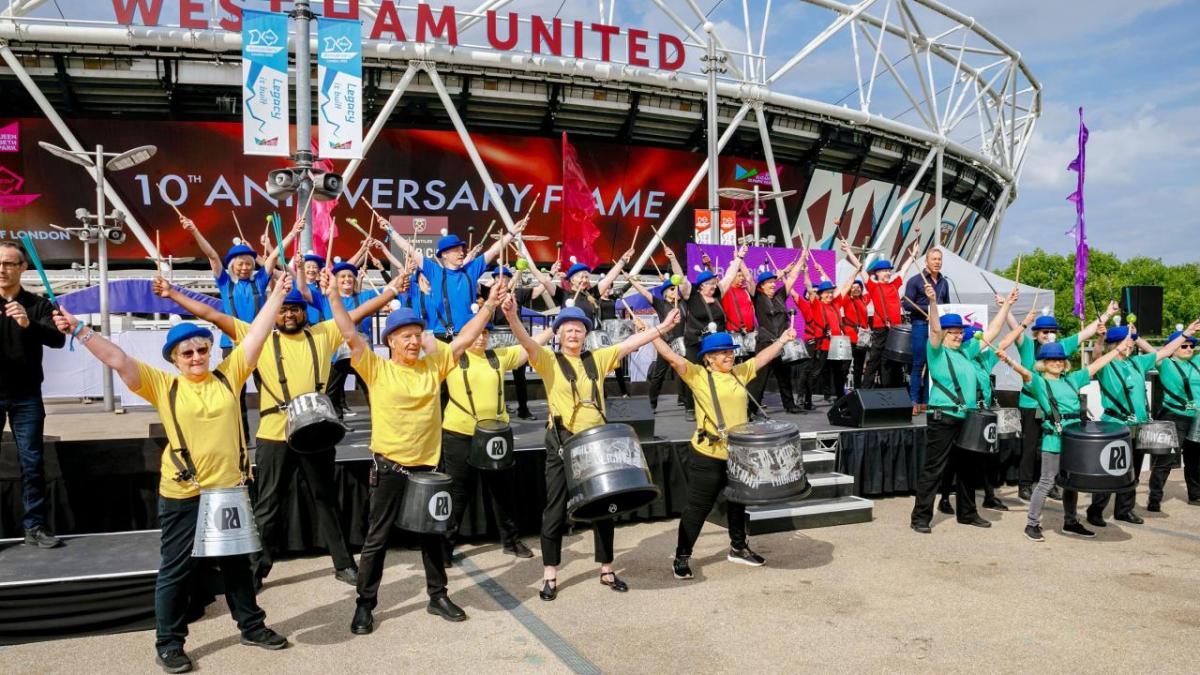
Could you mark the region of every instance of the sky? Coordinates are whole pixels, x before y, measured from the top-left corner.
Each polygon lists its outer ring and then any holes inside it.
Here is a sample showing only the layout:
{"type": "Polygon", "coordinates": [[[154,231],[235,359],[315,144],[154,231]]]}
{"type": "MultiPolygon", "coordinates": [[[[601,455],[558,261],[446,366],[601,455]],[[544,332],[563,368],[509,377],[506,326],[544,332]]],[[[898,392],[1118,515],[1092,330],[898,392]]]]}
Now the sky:
{"type": "MultiPolygon", "coordinates": [[[[942,0],[944,4],[968,16],[1019,52],[1042,87],[1042,110],[1028,152],[1015,203],[1007,210],[992,265],[999,268],[1020,253],[1038,248],[1061,253],[1071,252],[1075,242],[1064,234],[1074,225],[1074,206],[1064,198],[1074,190],[1075,175],[1065,168],[1077,152],[1078,108],[1082,106],[1091,135],[1087,149],[1086,220],[1090,246],[1121,257],[1149,256],[1173,263],[1200,261],[1200,48],[1200,0],[942,0]]],[[[844,30],[777,82],[778,91],[839,105],[858,106],[858,89],[849,34],[844,30]]],[[[836,18],[831,11],[802,2],[775,0],[764,48],[769,73],[836,18]]],[[[706,13],[727,45],[745,47],[743,1],[750,11],[750,32],[757,46],[766,0],[666,0],[665,4],[695,27],[689,1],[706,13]]],[[[602,0],[515,0],[505,11],[595,20],[602,0]]],[[[649,0],[618,0],[614,16],[616,24],[680,33],[668,17],[649,0]]],[[[59,0],[42,5],[35,14],[111,19],[111,0],[59,0]]],[[[913,125],[921,123],[900,90],[881,82],[872,99],[871,110],[913,125]]],[[[913,0],[910,4],[928,34],[944,28],[913,0]]],[[[903,42],[884,50],[905,74],[903,42]]],[[[978,123],[969,118],[958,138],[970,146],[969,129],[978,123]]],[[[165,16],[172,16],[179,0],[164,0],[165,16]]],[[[459,0],[449,3],[465,11],[479,3],[459,0]]],[[[870,12],[880,15],[888,0],[878,0],[870,12]]],[[[261,0],[239,0],[238,4],[261,5],[261,0]]]]}

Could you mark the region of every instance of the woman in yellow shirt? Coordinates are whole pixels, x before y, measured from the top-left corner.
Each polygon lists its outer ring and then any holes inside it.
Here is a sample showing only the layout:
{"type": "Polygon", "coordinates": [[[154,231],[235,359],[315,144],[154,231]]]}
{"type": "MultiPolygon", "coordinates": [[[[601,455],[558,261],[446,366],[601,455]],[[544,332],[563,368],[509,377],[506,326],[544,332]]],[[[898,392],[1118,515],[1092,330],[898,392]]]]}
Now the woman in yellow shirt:
{"type": "MultiPolygon", "coordinates": [[[[756,353],[754,358],[735,365],[735,344],[729,332],[722,332],[704,336],[699,347],[699,356],[705,365],[698,365],[673,352],[663,339],[655,339],[653,343],[661,358],[665,359],[692,392],[697,408],[697,427],[692,439],[688,475],[688,501],[680,521],[673,571],[676,579],[691,579],[690,556],[704,522],[727,482],[727,430],[747,422],[749,396],[746,385],[781,352],[785,343],[796,338],[795,329],[789,326],[773,343],[756,353]]],[[[727,518],[731,547],[727,557],[728,561],[755,566],[765,565],[765,560],[749,548],[745,528],[745,505],[729,502],[727,518]]]]}
{"type": "MultiPolygon", "coordinates": [[[[380,337],[392,352],[389,360],[375,354],[341,302],[335,300],[336,288],[331,283],[326,289],[337,325],[350,348],[353,367],[370,389],[372,469],[367,532],[360,555],[356,607],[350,630],[356,634],[369,634],[374,628],[373,614],[383,571],[388,536],[400,511],[410,472],[430,471],[438,466],[441,454],[441,419],[440,388],[456,361],[484,330],[488,321],[507,293],[504,283],[494,284],[488,300],[449,344],[441,342],[425,331],[425,321],[410,308],[401,308],[389,314],[380,337]]],[[[447,597],[443,536],[429,533],[420,535],[429,604],[426,611],[450,621],[465,621],[468,615],[447,597]]]]}
{"type": "MultiPolygon", "coordinates": [[[[533,558],[533,553],[519,538],[519,531],[513,517],[513,475],[511,471],[481,471],[471,466],[468,462],[477,423],[481,420],[509,421],[504,396],[504,373],[524,367],[528,357],[523,348],[517,345],[487,350],[491,327],[490,323],[456,361],[446,381],[449,397],[443,416],[441,469],[454,480],[451,492],[451,515],[447,526],[445,564],[450,565],[457,532],[475,491],[476,480],[481,481],[485,493],[489,496],[505,553],[521,558],[533,558]]],[[[533,338],[540,344],[544,344],[554,334],[547,328],[533,338]]]]}
{"type": "MultiPolygon", "coordinates": [[[[60,307],[55,313],[56,327],[80,341],[96,358],[116,372],[131,391],[154,405],[162,419],[168,440],[161,459],[158,514],[161,533],[161,562],[155,585],[156,662],[168,673],[188,672],[193,662],[183,649],[188,630],[186,614],[195,564],[191,554],[198,520],[201,488],[233,488],[246,482],[250,467],[243,442],[239,393],[255,367],[281,304],[292,285],[286,274],[279,281],[245,337],[214,370],[209,370],[214,335],[207,328],[185,321],[169,330],[161,355],[180,371],[173,375],[138,361],[60,307]]],[[[227,603],[241,633],[241,643],[274,650],[288,647],[287,639],[265,626],[265,612],[257,605],[249,555],[219,557],[227,603]]]]}
{"type": "MultiPolygon", "coordinates": [[[[528,354],[530,363],[543,380],[550,410],[550,418],[545,438],[546,452],[545,468],[547,501],[543,515],[541,542],[544,567],[543,587],[539,594],[541,600],[550,601],[557,597],[556,571],[561,561],[562,536],[566,525],[567,488],[561,448],[571,435],[605,423],[603,392],[604,377],[615,369],[622,359],[672,328],[679,322],[679,310],[673,310],[656,330],[636,333],[619,344],[590,352],[584,350],[586,334],[594,328],[591,318],[577,307],[563,307],[552,326],[561,345],[558,353],[535,342],[522,325],[515,302],[505,302],[503,308],[515,337],[528,354]]],[[[614,523],[611,519],[593,522],[593,535],[596,562],[601,564],[601,583],[618,592],[628,591],[628,585],[618,578],[612,568],[614,523]]]]}

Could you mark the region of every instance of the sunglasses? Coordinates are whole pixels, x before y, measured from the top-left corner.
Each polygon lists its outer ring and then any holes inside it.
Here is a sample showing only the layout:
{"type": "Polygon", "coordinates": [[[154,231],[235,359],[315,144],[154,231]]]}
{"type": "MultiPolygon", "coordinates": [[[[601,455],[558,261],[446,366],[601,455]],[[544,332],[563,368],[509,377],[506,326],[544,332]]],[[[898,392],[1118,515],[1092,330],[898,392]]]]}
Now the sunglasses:
{"type": "Polygon", "coordinates": [[[1180,344],[1179,349],[1194,349],[1195,345],[1194,345],[1190,343],[1185,343],[1181,345],[1180,344]]]}
{"type": "Polygon", "coordinates": [[[184,359],[190,359],[196,356],[204,357],[208,355],[211,347],[205,346],[190,350],[182,350],[177,354],[184,359]]]}

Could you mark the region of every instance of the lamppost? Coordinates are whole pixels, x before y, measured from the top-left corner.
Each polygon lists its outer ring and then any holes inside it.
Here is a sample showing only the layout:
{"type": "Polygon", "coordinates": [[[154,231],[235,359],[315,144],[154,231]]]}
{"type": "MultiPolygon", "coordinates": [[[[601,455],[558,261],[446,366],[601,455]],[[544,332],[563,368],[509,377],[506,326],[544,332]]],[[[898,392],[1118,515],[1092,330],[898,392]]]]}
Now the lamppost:
{"type": "MultiPolygon", "coordinates": [[[[156,153],[156,146],[150,145],[141,146],[119,153],[105,153],[102,145],[97,145],[94,152],[68,150],[43,141],[38,143],[43,149],[60,158],[82,166],[92,172],[96,185],[96,211],[92,215],[82,208],[76,210],[76,216],[86,227],[93,222],[97,234],[100,287],[101,334],[106,338],[110,337],[107,242],[112,241],[115,245],[125,240],[124,224],[125,215],[117,210],[107,216],[104,190],[105,180],[105,171],[121,171],[140,164],[149,159],[156,153]]],[[[104,366],[102,380],[105,412],[114,412],[113,377],[111,368],[104,366]]]]}

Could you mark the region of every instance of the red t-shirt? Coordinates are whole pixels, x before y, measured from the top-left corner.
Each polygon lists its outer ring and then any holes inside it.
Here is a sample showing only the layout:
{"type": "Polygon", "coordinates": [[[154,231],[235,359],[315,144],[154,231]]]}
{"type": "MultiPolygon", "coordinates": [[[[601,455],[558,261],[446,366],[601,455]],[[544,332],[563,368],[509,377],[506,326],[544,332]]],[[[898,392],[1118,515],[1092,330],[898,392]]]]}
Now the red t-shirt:
{"type": "Polygon", "coordinates": [[[805,321],[805,329],[806,341],[817,341],[816,350],[821,351],[829,351],[829,340],[825,333],[836,336],[844,334],[841,323],[841,315],[834,303],[824,303],[817,299],[810,301],[802,299],[798,304],[805,321]]]}
{"type": "Polygon", "coordinates": [[[865,297],[853,298],[847,295],[834,300],[834,303],[842,310],[845,334],[851,338],[852,344],[857,344],[858,338],[858,329],[867,327],[869,318],[865,297]]]}
{"type": "Polygon", "coordinates": [[[902,323],[899,290],[902,285],[902,280],[897,276],[890,281],[882,284],[870,279],[866,284],[867,295],[874,308],[874,314],[871,320],[871,327],[876,328],[882,328],[892,325],[898,325],[902,323]]]}
{"type": "Polygon", "coordinates": [[[726,317],[726,330],[733,332],[744,331],[749,332],[755,330],[755,312],[752,298],[747,290],[743,287],[732,287],[722,296],[721,301],[726,317]]]}

